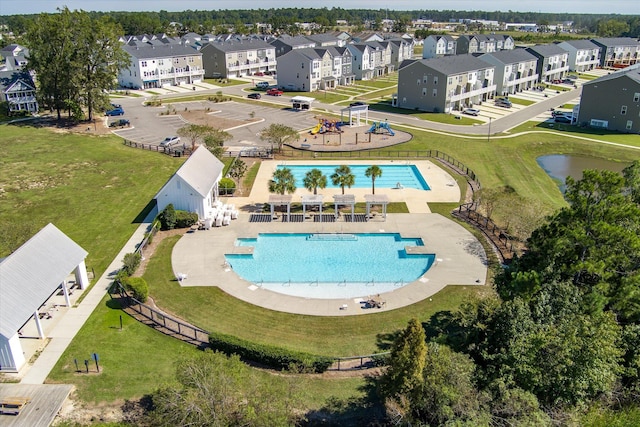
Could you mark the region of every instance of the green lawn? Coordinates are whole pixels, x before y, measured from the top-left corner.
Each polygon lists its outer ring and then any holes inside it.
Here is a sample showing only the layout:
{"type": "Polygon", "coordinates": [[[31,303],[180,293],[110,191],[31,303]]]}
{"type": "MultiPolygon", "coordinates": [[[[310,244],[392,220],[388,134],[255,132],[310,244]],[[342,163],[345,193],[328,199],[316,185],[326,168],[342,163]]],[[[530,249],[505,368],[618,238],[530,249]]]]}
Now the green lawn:
{"type": "Polygon", "coordinates": [[[5,245],[0,248],[0,256],[7,255],[10,249],[6,244],[20,244],[50,222],[88,251],[87,267],[95,271],[96,276],[101,275],[137,227],[143,211],[158,190],[184,160],[124,146],[120,138],[113,136],[100,137],[74,134],[61,134],[28,126],[2,125],[0,129],[0,146],[3,154],[0,160],[0,198],[0,229],[4,230],[5,245]]]}
{"type": "Polygon", "coordinates": [[[510,97],[510,101],[514,104],[522,105],[526,106],[531,105],[535,103],[535,101],[525,99],[510,97]]]}

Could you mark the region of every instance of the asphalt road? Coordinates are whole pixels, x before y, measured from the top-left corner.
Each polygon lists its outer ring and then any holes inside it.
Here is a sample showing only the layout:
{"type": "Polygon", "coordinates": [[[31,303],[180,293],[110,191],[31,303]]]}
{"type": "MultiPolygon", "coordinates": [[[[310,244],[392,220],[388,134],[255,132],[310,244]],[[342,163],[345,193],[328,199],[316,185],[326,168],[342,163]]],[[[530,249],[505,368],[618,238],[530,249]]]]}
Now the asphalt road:
{"type": "MultiPolygon", "coordinates": [[[[253,112],[253,117],[262,121],[228,130],[234,138],[224,145],[235,148],[252,147],[266,147],[267,143],[260,140],[258,133],[272,123],[282,123],[295,129],[300,130],[312,127],[316,122],[315,115],[322,114],[317,111],[294,111],[290,109],[290,97],[286,96],[275,97],[264,94],[262,100],[254,101],[250,104],[234,102],[214,103],[206,101],[181,102],[171,103],[172,99],[185,97],[184,93],[157,96],[163,100],[163,107],[151,107],[143,105],[146,98],[121,98],[116,101],[124,107],[125,115],[117,118],[125,118],[130,120],[132,127],[113,131],[118,135],[126,139],[145,144],[157,144],[167,136],[175,135],[178,129],[186,124],[178,115],[161,115],[167,104],[175,105],[178,111],[185,107],[193,110],[209,108],[222,117],[242,120],[248,118],[253,112]]],[[[426,129],[470,135],[484,135],[502,133],[545,112],[578,98],[582,92],[580,88],[558,94],[524,108],[509,113],[488,123],[474,126],[446,124],[422,120],[409,115],[369,111],[369,120],[387,120],[392,123],[403,124],[426,129]]],[[[248,92],[243,90],[254,86],[250,82],[248,84],[208,90],[198,90],[197,95],[214,94],[220,91],[226,94],[238,96],[245,98],[248,92]]],[[[318,98],[312,107],[340,114],[344,106],[324,104],[318,98]]]]}

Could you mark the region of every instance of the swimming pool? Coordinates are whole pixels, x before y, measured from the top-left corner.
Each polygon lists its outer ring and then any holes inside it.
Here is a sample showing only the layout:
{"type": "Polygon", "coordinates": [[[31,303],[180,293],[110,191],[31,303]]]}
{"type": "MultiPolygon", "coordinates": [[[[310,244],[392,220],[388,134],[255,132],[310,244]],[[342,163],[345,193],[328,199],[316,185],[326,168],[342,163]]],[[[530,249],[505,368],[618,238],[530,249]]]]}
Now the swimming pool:
{"type": "MultiPolygon", "coordinates": [[[[400,164],[396,165],[378,165],[382,171],[382,175],[376,178],[375,183],[376,188],[396,188],[399,182],[404,188],[412,188],[422,190],[430,190],[429,186],[416,166],[411,164],[400,164]]],[[[339,186],[334,186],[330,177],[340,165],[336,164],[334,165],[278,165],[278,169],[287,168],[291,170],[296,181],[296,186],[300,188],[304,187],[303,182],[305,176],[308,171],[312,169],[319,169],[327,178],[327,188],[339,188],[339,186]]],[[[348,165],[355,177],[355,184],[350,188],[371,188],[371,178],[365,176],[365,171],[372,165],[348,165]]]]}
{"type": "Polygon", "coordinates": [[[243,253],[225,254],[227,262],[238,275],[260,287],[284,294],[309,298],[321,298],[330,299],[359,297],[391,291],[419,279],[432,265],[436,255],[426,253],[421,238],[402,238],[399,233],[362,233],[356,234],[334,233],[260,233],[257,238],[242,238],[236,240],[236,246],[253,246],[253,253],[243,253]]]}

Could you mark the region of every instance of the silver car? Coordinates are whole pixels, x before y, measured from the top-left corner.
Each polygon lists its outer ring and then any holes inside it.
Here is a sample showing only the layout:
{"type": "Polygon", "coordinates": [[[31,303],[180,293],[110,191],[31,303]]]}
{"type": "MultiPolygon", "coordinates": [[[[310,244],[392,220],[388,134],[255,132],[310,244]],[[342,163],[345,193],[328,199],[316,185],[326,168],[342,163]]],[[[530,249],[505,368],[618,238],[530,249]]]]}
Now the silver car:
{"type": "Polygon", "coordinates": [[[176,136],[169,136],[164,139],[164,140],[159,143],[160,147],[169,147],[173,145],[181,143],[180,142],[180,137],[176,136]]]}

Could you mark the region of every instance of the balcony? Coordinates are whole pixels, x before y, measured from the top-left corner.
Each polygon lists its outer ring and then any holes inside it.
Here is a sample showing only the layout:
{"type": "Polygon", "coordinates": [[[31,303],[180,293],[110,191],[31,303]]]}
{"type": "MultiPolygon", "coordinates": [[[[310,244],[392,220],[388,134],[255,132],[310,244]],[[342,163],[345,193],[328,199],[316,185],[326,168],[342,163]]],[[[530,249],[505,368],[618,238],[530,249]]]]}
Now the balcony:
{"type": "Polygon", "coordinates": [[[504,82],[504,85],[509,86],[513,86],[524,83],[533,81],[537,81],[539,76],[538,74],[532,74],[532,75],[519,78],[519,79],[508,80],[504,82]]]}
{"type": "Polygon", "coordinates": [[[457,94],[451,95],[448,102],[457,102],[459,101],[488,93],[495,92],[497,87],[496,85],[489,85],[491,86],[484,87],[466,92],[464,92],[457,94]]]}

